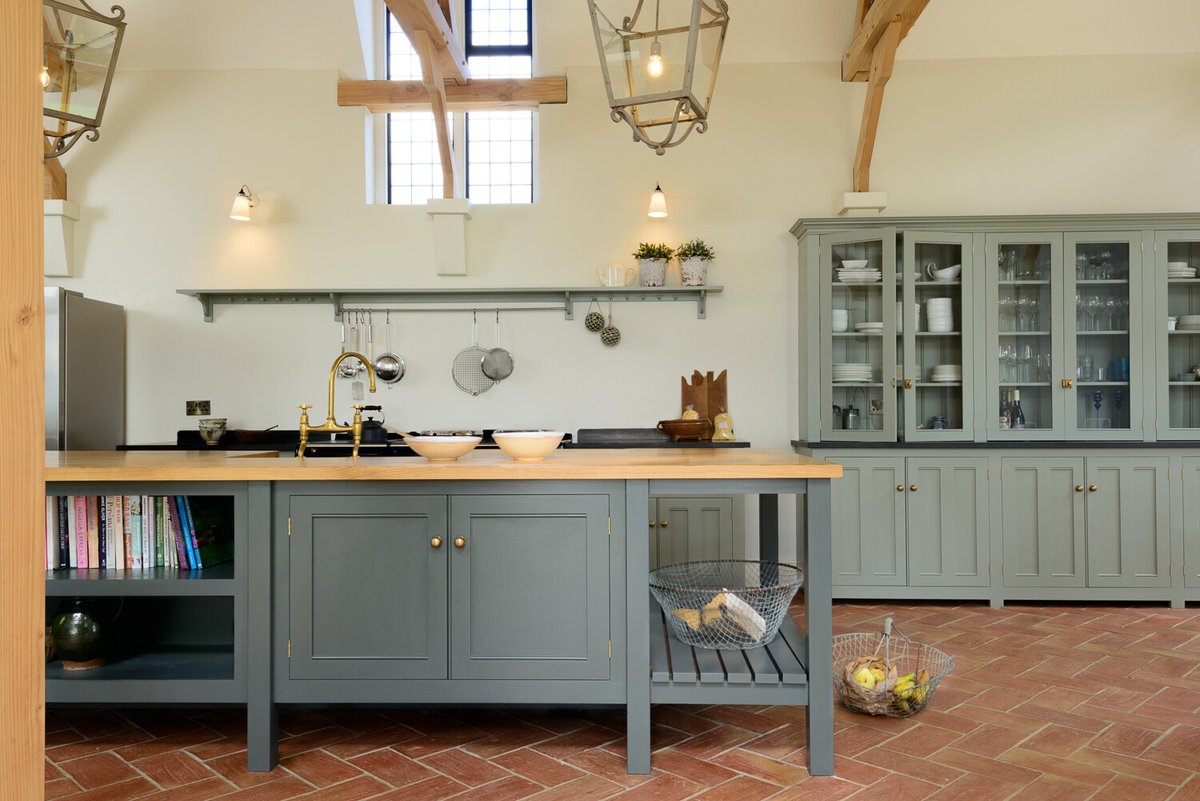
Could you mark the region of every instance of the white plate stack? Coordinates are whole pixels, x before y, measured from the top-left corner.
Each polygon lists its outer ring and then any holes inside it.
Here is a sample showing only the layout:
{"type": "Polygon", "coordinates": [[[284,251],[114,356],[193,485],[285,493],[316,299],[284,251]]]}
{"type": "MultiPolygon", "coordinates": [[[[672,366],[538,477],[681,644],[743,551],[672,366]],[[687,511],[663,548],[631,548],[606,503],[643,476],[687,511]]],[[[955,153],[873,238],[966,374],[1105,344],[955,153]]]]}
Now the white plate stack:
{"type": "Polygon", "coordinates": [[[1197,268],[1189,267],[1188,262],[1184,261],[1173,261],[1167,263],[1167,275],[1169,279],[1178,279],[1195,278],[1198,272],[1197,268]]]}
{"type": "Polygon", "coordinates": [[[954,318],[951,298],[933,298],[926,301],[927,331],[934,333],[946,333],[954,330],[954,318]]]}
{"type": "Polygon", "coordinates": [[[866,322],[856,323],[854,326],[856,332],[865,333],[882,333],[883,329],[883,324],[881,321],[871,322],[866,322]]]}
{"type": "MultiPolygon", "coordinates": [[[[903,302],[899,301],[896,304],[896,333],[903,333],[903,302]]],[[[918,302],[913,302],[914,319],[916,324],[914,330],[919,331],[921,327],[921,314],[922,304],[918,302]]]]}
{"type": "Polygon", "coordinates": [[[1177,326],[1177,330],[1200,330],[1200,315],[1181,315],[1178,319],[1177,326]]]}
{"type": "Polygon", "coordinates": [[[836,383],[846,383],[850,382],[863,383],[871,382],[873,371],[870,363],[843,363],[832,365],[832,380],[836,383]]]}
{"type": "Polygon", "coordinates": [[[837,268],[838,280],[845,284],[869,284],[879,282],[881,278],[881,270],[870,267],[866,260],[845,260],[837,268]]]}
{"type": "Polygon", "coordinates": [[[960,383],[962,380],[962,366],[955,364],[944,364],[934,366],[931,371],[929,381],[937,383],[960,383]]]}

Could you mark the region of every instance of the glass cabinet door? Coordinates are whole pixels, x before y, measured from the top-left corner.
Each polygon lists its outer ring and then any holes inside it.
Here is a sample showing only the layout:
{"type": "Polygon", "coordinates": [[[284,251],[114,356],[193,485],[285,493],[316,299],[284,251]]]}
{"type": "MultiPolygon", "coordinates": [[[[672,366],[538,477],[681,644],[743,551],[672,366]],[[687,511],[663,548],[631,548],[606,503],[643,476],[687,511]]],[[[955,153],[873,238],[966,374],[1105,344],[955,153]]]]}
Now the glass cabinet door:
{"type": "Polygon", "coordinates": [[[974,439],[971,362],[973,335],[973,285],[976,278],[971,249],[972,235],[907,231],[904,235],[903,258],[897,269],[897,281],[903,288],[897,307],[897,333],[902,336],[901,356],[903,385],[901,397],[906,441],[957,441],[974,439]]]}
{"type": "Polygon", "coordinates": [[[1143,290],[1140,231],[1065,235],[1064,317],[1067,334],[1064,338],[1064,361],[1068,374],[1074,367],[1073,388],[1067,392],[1065,405],[1067,436],[1073,439],[1141,439],[1143,435],[1142,396],[1144,365],[1141,355],[1141,338],[1143,290]]]}
{"type": "Polygon", "coordinates": [[[1155,317],[1150,323],[1156,332],[1157,380],[1157,439],[1200,439],[1200,276],[1200,231],[1158,233],[1156,240],[1153,284],[1156,290],[1155,317]]]}
{"type": "Polygon", "coordinates": [[[1057,234],[1010,234],[988,234],[985,238],[984,266],[987,280],[986,307],[988,339],[985,348],[988,382],[987,436],[991,440],[1034,440],[1063,439],[1066,385],[1073,384],[1074,372],[1064,373],[1061,308],[1063,303],[1062,236],[1057,234]]]}
{"type": "Polygon", "coordinates": [[[821,435],[823,441],[896,441],[896,386],[895,291],[896,235],[894,227],[820,236],[819,252],[822,304],[821,316],[822,414],[821,435]]]}

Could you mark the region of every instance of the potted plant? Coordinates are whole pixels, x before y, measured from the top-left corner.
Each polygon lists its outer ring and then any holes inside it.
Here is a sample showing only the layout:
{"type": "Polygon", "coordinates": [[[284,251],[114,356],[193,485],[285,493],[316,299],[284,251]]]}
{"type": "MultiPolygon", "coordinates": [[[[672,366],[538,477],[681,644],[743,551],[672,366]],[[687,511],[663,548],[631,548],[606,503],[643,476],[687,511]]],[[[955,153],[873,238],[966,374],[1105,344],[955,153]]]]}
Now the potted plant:
{"type": "Polygon", "coordinates": [[[707,272],[710,261],[715,257],[715,251],[701,239],[697,238],[678,246],[676,254],[680,262],[681,278],[684,286],[701,286],[706,284],[707,272]]]}
{"type": "Polygon", "coordinates": [[[642,286],[660,286],[664,284],[667,262],[673,255],[673,250],[664,243],[646,243],[642,242],[632,255],[639,263],[640,282],[642,286]]]}

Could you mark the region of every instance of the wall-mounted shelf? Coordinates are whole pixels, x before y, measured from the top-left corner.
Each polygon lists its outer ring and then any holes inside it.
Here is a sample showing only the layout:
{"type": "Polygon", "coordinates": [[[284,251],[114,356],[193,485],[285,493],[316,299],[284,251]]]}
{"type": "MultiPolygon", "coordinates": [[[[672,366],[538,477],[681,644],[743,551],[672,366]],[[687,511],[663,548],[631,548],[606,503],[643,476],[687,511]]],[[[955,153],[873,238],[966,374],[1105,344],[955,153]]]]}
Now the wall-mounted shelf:
{"type": "Polygon", "coordinates": [[[706,318],[707,295],[722,293],[723,286],[690,286],[640,287],[478,288],[454,288],[341,290],[305,289],[301,290],[181,289],[177,293],[197,298],[203,308],[205,321],[213,322],[213,307],[222,304],[329,304],[333,306],[335,320],[341,321],[344,308],[366,307],[375,304],[388,304],[401,310],[404,305],[431,304],[452,304],[466,311],[484,304],[531,303],[554,304],[546,308],[561,307],[566,320],[574,319],[574,304],[604,301],[696,302],[698,320],[706,318]]]}

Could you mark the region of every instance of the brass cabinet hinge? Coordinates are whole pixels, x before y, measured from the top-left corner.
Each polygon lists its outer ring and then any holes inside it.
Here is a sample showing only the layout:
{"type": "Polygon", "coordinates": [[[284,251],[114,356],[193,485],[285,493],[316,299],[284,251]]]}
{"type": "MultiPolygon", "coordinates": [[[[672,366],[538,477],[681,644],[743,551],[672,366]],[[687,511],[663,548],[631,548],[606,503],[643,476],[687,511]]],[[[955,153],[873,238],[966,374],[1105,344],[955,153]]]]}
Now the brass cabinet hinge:
{"type": "Polygon", "coordinates": [[[612,519],[610,515],[608,518],[608,534],[611,538],[612,530],[612,519]]]}
{"type": "Polygon", "coordinates": [[[289,515],[287,522],[287,531],[288,537],[292,537],[292,519],[289,515]]]}
{"type": "Polygon", "coordinates": [[[608,642],[608,657],[611,661],[612,655],[612,643],[611,638],[608,642]]]}
{"type": "Polygon", "coordinates": [[[988,575],[991,576],[992,574],[992,566],[990,562],[988,565],[988,575]]]}
{"type": "Polygon", "coordinates": [[[287,654],[289,660],[292,656],[292,646],[290,637],[287,642],[287,654]]]}

